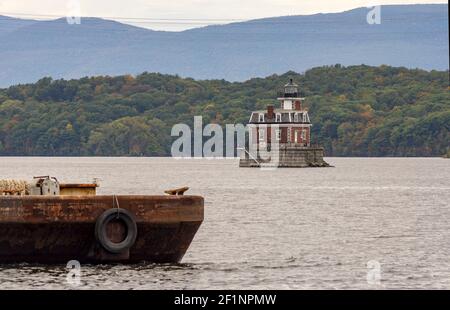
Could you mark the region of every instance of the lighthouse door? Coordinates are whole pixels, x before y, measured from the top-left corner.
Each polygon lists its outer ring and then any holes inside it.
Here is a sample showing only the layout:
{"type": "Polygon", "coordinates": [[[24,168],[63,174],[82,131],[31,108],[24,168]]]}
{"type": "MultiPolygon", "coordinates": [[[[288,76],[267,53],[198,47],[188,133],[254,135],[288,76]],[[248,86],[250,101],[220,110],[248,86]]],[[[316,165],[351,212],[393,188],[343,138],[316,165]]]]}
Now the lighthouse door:
{"type": "Polygon", "coordinates": [[[287,133],[287,129],[286,127],[282,127],[281,130],[281,143],[287,143],[287,138],[288,134],[287,133]]]}

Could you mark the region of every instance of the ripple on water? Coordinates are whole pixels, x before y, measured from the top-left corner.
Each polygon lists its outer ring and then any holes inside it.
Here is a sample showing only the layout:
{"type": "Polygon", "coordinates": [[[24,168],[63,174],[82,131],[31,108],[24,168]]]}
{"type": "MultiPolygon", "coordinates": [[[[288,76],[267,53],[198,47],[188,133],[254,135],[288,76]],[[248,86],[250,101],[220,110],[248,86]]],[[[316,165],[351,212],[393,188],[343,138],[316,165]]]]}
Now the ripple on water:
{"type": "Polygon", "coordinates": [[[11,157],[0,160],[2,178],[28,178],[34,175],[54,175],[63,181],[90,181],[95,177],[102,179],[99,194],[158,194],[169,188],[187,185],[191,187],[190,193],[205,195],[205,220],[181,264],[169,265],[142,264],[130,265],[82,265],[80,286],[67,283],[67,270],[64,265],[48,266],[24,264],[0,266],[0,288],[5,289],[278,289],[365,289],[450,288],[450,205],[450,161],[441,159],[409,158],[330,158],[326,160],[336,167],[332,169],[281,169],[270,171],[255,169],[238,169],[236,161],[222,160],[174,160],[167,158],[18,158],[11,157]],[[380,262],[381,281],[379,286],[368,285],[367,279],[368,261],[380,262]],[[123,179],[135,180],[131,183],[122,183],[123,179]]]}

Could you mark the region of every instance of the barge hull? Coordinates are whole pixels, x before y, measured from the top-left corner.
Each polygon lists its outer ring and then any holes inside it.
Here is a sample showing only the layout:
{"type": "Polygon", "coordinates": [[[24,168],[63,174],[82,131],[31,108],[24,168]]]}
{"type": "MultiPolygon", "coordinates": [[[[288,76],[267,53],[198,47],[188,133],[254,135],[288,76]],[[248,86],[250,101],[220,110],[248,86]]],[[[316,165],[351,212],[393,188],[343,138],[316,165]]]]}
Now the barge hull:
{"type": "Polygon", "coordinates": [[[71,260],[77,260],[86,263],[118,262],[125,263],[135,263],[144,261],[156,263],[177,263],[181,261],[203,220],[203,198],[196,196],[52,196],[45,197],[36,196],[6,196],[0,198],[0,263],[17,263],[21,262],[44,263],[66,263],[71,260]],[[138,233],[134,245],[124,253],[118,254],[108,253],[97,243],[94,232],[96,220],[104,211],[116,207],[114,201],[118,202],[121,208],[125,209],[134,215],[138,233]]]}

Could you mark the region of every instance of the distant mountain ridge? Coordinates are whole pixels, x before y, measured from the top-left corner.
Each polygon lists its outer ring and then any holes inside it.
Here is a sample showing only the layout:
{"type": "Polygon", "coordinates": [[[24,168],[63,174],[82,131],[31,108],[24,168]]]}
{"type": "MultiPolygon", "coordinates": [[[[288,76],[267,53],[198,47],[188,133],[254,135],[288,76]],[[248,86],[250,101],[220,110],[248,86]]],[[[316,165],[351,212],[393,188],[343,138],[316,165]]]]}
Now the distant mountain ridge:
{"type": "Polygon", "coordinates": [[[154,31],[97,18],[82,18],[80,25],[68,25],[65,18],[49,21],[34,21],[0,16],[0,87],[21,83],[33,82],[44,76],[50,76],[55,79],[100,75],[137,74],[145,71],[172,74],[199,79],[224,79],[235,81],[293,70],[301,72],[312,67],[338,63],[345,65],[361,64],[376,65],[384,64],[414,68],[447,70],[449,49],[448,42],[448,5],[444,4],[429,5],[403,5],[381,6],[381,25],[369,25],[366,20],[369,8],[361,8],[339,13],[292,16],[269,18],[218,26],[211,26],[178,32],[154,31]]]}

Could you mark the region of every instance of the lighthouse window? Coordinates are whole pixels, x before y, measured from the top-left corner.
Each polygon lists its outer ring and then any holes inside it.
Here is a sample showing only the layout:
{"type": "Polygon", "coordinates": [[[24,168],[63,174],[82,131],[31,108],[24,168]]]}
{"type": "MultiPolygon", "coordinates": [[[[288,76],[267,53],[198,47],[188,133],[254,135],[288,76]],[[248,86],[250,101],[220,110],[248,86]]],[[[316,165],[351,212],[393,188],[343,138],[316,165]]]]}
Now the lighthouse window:
{"type": "Polygon", "coordinates": [[[276,122],[281,122],[281,114],[277,113],[276,116],[276,122]]]}
{"type": "Polygon", "coordinates": [[[298,114],[299,113],[295,113],[294,116],[294,122],[298,122],[299,121],[298,114]]]}
{"type": "Polygon", "coordinates": [[[259,129],[259,141],[263,141],[265,140],[264,135],[265,137],[265,130],[263,129],[259,129]]]}
{"type": "Polygon", "coordinates": [[[281,140],[281,130],[280,129],[276,129],[275,134],[276,132],[276,140],[279,141],[281,140]]]}
{"type": "Polygon", "coordinates": [[[259,122],[264,122],[264,114],[260,113],[259,116],[259,122]]]}
{"type": "Polygon", "coordinates": [[[302,140],[305,140],[306,138],[306,131],[304,130],[301,131],[301,136],[302,140]]]}

